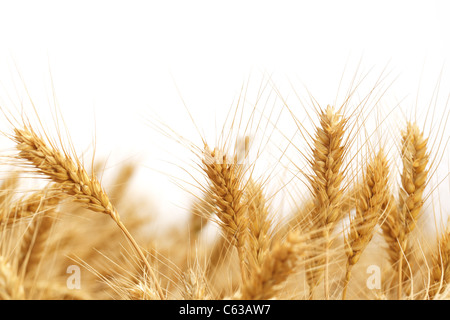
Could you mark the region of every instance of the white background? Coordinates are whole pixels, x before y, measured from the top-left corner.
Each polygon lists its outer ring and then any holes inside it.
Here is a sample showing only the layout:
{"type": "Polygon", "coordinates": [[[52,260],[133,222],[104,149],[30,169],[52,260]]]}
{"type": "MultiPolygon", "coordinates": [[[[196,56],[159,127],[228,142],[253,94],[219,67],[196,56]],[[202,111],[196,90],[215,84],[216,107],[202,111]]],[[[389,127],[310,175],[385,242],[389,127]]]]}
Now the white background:
{"type": "MultiPolygon", "coordinates": [[[[166,176],[155,171],[171,172],[165,161],[165,139],[145,121],[156,114],[179,133],[200,144],[182,101],[182,97],[199,127],[206,128],[217,119],[217,114],[231,106],[239,95],[242,84],[248,82],[258,85],[265,74],[273,74],[274,82],[284,93],[294,95],[286,80],[306,84],[320,104],[332,103],[337,92],[340,78],[347,64],[347,74],[353,75],[361,58],[361,72],[374,68],[374,74],[379,74],[385,67],[397,81],[385,95],[396,103],[404,98],[410,98],[401,105],[411,116],[419,88],[422,100],[429,103],[440,72],[443,71],[440,95],[442,103],[435,104],[436,114],[444,115],[448,112],[445,102],[450,90],[449,69],[445,64],[450,56],[450,8],[448,1],[211,1],[0,1],[0,81],[2,86],[0,101],[2,108],[15,111],[22,104],[30,110],[24,88],[25,84],[44,123],[51,124],[55,97],[79,153],[90,148],[95,134],[97,139],[97,155],[110,157],[108,168],[113,169],[120,161],[132,157],[144,165],[139,178],[142,191],[158,199],[159,211],[173,216],[185,214],[184,193],[179,190],[170,196],[168,191],[176,189],[166,176]]],[[[441,177],[449,173],[449,162],[443,158],[441,177]]],[[[444,182],[443,192],[447,194],[442,200],[448,199],[448,182],[444,182]]],[[[448,125],[443,134],[445,142],[449,134],[448,125]]],[[[428,110],[428,104],[417,106],[428,110]]],[[[441,119],[436,116],[433,126],[441,119]]],[[[248,93],[250,101],[256,96],[248,93]]]]}

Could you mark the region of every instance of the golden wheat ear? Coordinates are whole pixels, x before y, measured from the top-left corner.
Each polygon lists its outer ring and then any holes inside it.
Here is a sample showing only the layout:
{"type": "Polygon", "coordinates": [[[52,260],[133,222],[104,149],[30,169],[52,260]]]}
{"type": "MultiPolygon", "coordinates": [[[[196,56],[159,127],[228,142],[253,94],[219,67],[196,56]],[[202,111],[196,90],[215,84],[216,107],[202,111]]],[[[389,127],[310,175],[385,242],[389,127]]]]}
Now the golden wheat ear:
{"type": "Polygon", "coordinates": [[[382,217],[383,212],[382,207],[389,197],[389,166],[382,149],[380,150],[374,159],[369,162],[367,166],[360,192],[357,197],[356,208],[356,212],[355,216],[351,218],[350,223],[349,231],[345,239],[347,262],[345,283],[341,299],[345,299],[348,284],[350,279],[351,269],[359,260],[361,255],[371,240],[374,234],[376,225],[382,217]]]}
{"type": "Polygon", "coordinates": [[[181,275],[182,285],[182,295],[183,299],[188,300],[207,300],[211,299],[211,297],[205,276],[199,266],[195,266],[190,268],[185,272],[181,275]]]}
{"type": "Polygon", "coordinates": [[[56,213],[52,211],[44,214],[39,214],[33,217],[32,221],[29,224],[21,240],[18,262],[26,276],[33,276],[38,272],[42,259],[44,258],[48,248],[47,242],[52,230],[52,227],[56,220],[56,213]]]}
{"type": "Polygon", "coordinates": [[[33,218],[38,213],[44,213],[54,208],[58,202],[58,195],[51,192],[49,192],[49,188],[44,188],[46,189],[36,191],[30,195],[23,196],[19,199],[11,203],[3,205],[0,211],[0,225],[12,226],[19,221],[33,218]]]}
{"type": "Polygon", "coordinates": [[[403,223],[403,232],[401,232],[399,242],[403,251],[399,259],[399,296],[401,296],[403,284],[406,284],[405,291],[409,294],[410,287],[409,285],[413,275],[407,264],[403,263],[404,257],[408,258],[412,257],[412,249],[408,239],[410,234],[414,229],[421,214],[424,201],[423,193],[428,181],[428,168],[429,156],[427,150],[427,145],[428,139],[424,138],[423,134],[415,123],[408,122],[405,130],[402,134],[402,157],[403,169],[401,177],[401,185],[399,197],[399,212],[400,218],[403,223]]]}
{"type": "Polygon", "coordinates": [[[424,199],[423,194],[428,181],[428,170],[427,165],[429,160],[429,156],[427,152],[427,141],[415,123],[407,122],[405,130],[402,132],[401,151],[402,164],[401,183],[398,202],[391,193],[382,206],[386,214],[386,219],[382,225],[383,235],[388,245],[388,255],[392,266],[397,269],[397,298],[401,299],[403,295],[403,286],[407,284],[406,291],[409,291],[408,283],[412,280],[412,276],[409,266],[405,263],[405,259],[410,260],[412,256],[412,250],[411,245],[408,240],[410,234],[414,229],[422,211],[424,199]]]}
{"type": "Polygon", "coordinates": [[[429,160],[429,156],[427,152],[427,145],[428,139],[424,138],[422,133],[416,124],[412,123],[407,123],[406,129],[402,135],[402,154],[403,170],[401,178],[401,182],[402,186],[400,190],[400,213],[404,219],[405,227],[405,233],[409,234],[415,227],[423,206],[423,193],[428,181],[428,170],[427,165],[429,160]]]}
{"type": "Polygon", "coordinates": [[[304,238],[300,236],[298,231],[289,233],[283,242],[279,241],[275,243],[265,256],[261,266],[251,273],[248,280],[242,289],[241,298],[245,300],[266,300],[275,297],[280,291],[281,286],[285,283],[289,275],[296,271],[300,258],[304,256],[305,252],[305,242],[304,238]]]}
{"type": "Polygon", "coordinates": [[[248,216],[249,222],[248,227],[249,227],[247,247],[247,257],[250,273],[252,272],[250,268],[257,266],[261,266],[266,255],[270,248],[272,237],[271,231],[272,223],[268,210],[266,199],[264,195],[263,187],[252,179],[250,179],[246,187],[246,194],[248,205],[248,216]]]}
{"type": "Polygon", "coordinates": [[[450,218],[447,222],[447,226],[446,230],[442,236],[439,240],[436,252],[435,251],[432,257],[431,280],[429,294],[429,299],[434,299],[437,295],[441,294],[449,287],[450,279],[450,218]]]}
{"type": "Polygon", "coordinates": [[[338,222],[343,218],[344,213],[341,208],[342,200],[344,192],[341,184],[343,180],[343,176],[342,169],[343,159],[346,149],[346,143],[344,140],[344,134],[347,121],[344,117],[336,112],[332,106],[326,106],[328,107],[319,114],[320,124],[316,130],[310,163],[313,174],[308,178],[310,182],[313,201],[313,209],[310,215],[311,235],[310,240],[313,246],[317,246],[317,242],[324,238],[324,254],[318,250],[310,251],[311,255],[308,260],[307,271],[307,281],[310,288],[310,298],[312,298],[314,289],[320,281],[323,273],[324,275],[325,297],[329,298],[328,263],[328,253],[331,243],[330,236],[338,222]]]}
{"type": "Polygon", "coordinates": [[[39,136],[30,126],[26,126],[22,129],[15,128],[13,139],[19,152],[18,157],[26,161],[40,173],[49,178],[59,186],[63,193],[72,197],[73,201],[81,204],[91,211],[103,213],[110,216],[128,239],[146,267],[153,280],[161,299],[165,296],[161,288],[154,272],[142,250],[122,222],[118,213],[103,189],[99,181],[95,175],[89,175],[78,158],[74,158],[65,152],[62,152],[39,136]]]}
{"type": "Polygon", "coordinates": [[[202,159],[203,165],[203,170],[209,179],[210,185],[211,196],[217,209],[216,212],[219,224],[226,237],[237,249],[240,261],[241,275],[244,280],[247,272],[245,264],[244,249],[247,234],[248,220],[247,213],[248,205],[244,201],[244,169],[241,165],[237,163],[237,159],[228,159],[226,155],[222,154],[217,148],[211,151],[207,145],[205,147],[205,158],[202,159]]]}

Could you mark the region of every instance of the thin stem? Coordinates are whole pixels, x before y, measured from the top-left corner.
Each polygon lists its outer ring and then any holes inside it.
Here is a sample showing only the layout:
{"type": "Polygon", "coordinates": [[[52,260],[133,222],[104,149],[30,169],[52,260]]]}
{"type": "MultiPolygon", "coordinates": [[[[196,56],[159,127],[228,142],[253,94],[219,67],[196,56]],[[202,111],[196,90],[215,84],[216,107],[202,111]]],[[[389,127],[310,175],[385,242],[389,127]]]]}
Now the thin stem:
{"type": "Polygon", "coordinates": [[[153,270],[145,256],[140,247],[124,225],[120,220],[115,220],[115,221],[124,234],[131,243],[133,247],[145,265],[149,272],[154,282],[156,289],[161,300],[165,300],[164,294],[157,278],[153,270]]]}
{"type": "Polygon", "coordinates": [[[400,300],[402,299],[402,278],[403,260],[403,254],[402,250],[400,250],[399,255],[398,275],[398,284],[397,299],[400,300]]]}
{"type": "Polygon", "coordinates": [[[324,286],[325,300],[329,300],[329,273],[328,275],[329,269],[329,249],[330,245],[329,234],[327,230],[325,240],[326,241],[325,246],[325,261],[324,280],[324,286]]]}
{"type": "Polygon", "coordinates": [[[346,295],[349,282],[351,275],[351,270],[352,266],[348,264],[346,270],[346,274],[344,282],[342,296],[342,300],[344,300],[346,299],[346,295]]]}
{"type": "Polygon", "coordinates": [[[240,269],[242,281],[244,283],[246,283],[247,278],[247,274],[245,265],[244,248],[243,246],[239,246],[237,249],[238,255],[240,262],[240,269]]]}

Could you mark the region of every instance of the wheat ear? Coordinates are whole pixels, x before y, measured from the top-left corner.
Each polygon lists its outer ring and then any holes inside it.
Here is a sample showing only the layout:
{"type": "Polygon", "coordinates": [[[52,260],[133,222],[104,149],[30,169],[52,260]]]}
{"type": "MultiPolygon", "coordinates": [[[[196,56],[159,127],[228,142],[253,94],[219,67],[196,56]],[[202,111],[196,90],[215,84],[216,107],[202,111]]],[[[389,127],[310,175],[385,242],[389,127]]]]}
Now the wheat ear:
{"type": "Polygon", "coordinates": [[[207,174],[210,184],[211,195],[217,208],[216,213],[221,227],[226,237],[237,249],[240,261],[240,265],[241,275],[244,280],[246,276],[245,262],[244,255],[244,247],[248,221],[247,214],[247,205],[243,201],[243,195],[244,191],[243,184],[243,167],[238,163],[236,158],[230,161],[226,155],[222,155],[217,148],[212,151],[205,144],[205,158],[202,159],[204,172],[207,174]]]}
{"type": "MultiPolygon", "coordinates": [[[[17,172],[12,172],[3,180],[0,186],[0,204],[2,207],[6,207],[10,204],[11,198],[14,193],[15,192],[11,192],[17,187],[19,180],[19,176],[17,172]]],[[[3,213],[0,213],[0,224],[2,220],[1,218],[3,213]]]]}
{"type": "Polygon", "coordinates": [[[399,199],[399,214],[403,229],[398,240],[402,250],[399,257],[399,276],[398,297],[401,298],[402,292],[402,285],[408,277],[409,270],[403,262],[403,256],[411,256],[411,250],[408,241],[408,236],[414,229],[421,212],[423,205],[423,193],[427,183],[428,170],[427,165],[429,160],[429,156],[427,152],[427,143],[428,139],[423,138],[423,134],[415,123],[408,122],[405,130],[402,134],[402,157],[403,169],[401,177],[401,185],[399,199]]]}
{"type": "Polygon", "coordinates": [[[203,274],[199,268],[199,266],[195,266],[197,267],[190,268],[185,272],[181,276],[183,287],[182,295],[184,300],[207,300],[211,299],[209,294],[206,280],[203,274]]]}
{"type": "Polygon", "coordinates": [[[275,296],[279,291],[281,285],[285,282],[289,275],[296,271],[300,257],[304,255],[305,245],[304,240],[297,231],[288,234],[284,242],[277,241],[265,256],[261,266],[251,273],[247,283],[243,288],[241,298],[245,300],[266,300],[275,296]]]}
{"type": "Polygon", "coordinates": [[[363,179],[362,187],[357,197],[356,210],[355,216],[351,218],[349,232],[345,239],[347,261],[346,274],[342,298],[345,299],[352,268],[359,260],[361,255],[373,237],[375,227],[382,216],[382,205],[386,202],[389,195],[388,187],[389,181],[389,169],[388,164],[382,149],[368,165],[365,173],[363,179]]]}
{"type": "Polygon", "coordinates": [[[33,219],[28,226],[26,231],[22,238],[21,243],[18,260],[19,260],[19,264],[23,269],[26,275],[30,275],[35,274],[36,269],[38,268],[43,257],[46,251],[49,236],[56,218],[56,214],[52,211],[47,213],[34,216],[33,219]]]}
{"type": "Polygon", "coordinates": [[[341,168],[345,151],[345,144],[343,140],[347,120],[335,111],[333,107],[327,105],[327,108],[320,113],[320,124],[317,128],[312,149],[313,158],[310,162],[313,174],[309,177],[314,204],[314,206],[310,216],[311,220],[311,241],[316,241],[324,238],[325,260],[319,252],[311,251],[313,255],[309,257],[307,271],[307,281],[310,288],[310,298],[312,298],[313,291],[320,280],[322,274],[325,273],[325,295],[328,300],[329,295],[328,288],[328,253],[331,243],[330,236],[336,225],[343,218],[343,212],[340,206],[344,193],[341,187],[341,183],[343,179],[341,168]]]}
{"type": "Polygon", "coordinates": [[[15,128],[15,134],[13,138],[16,143],[20,158],[26,160],[39,170],[38,171],[48,177],[59,185],[63,192],[73,197],[74,201],[80,203],[90,210],[106,214],[111,217],[129,240],[147,268],[154,282],[161,299],[164,299],[164,295],[154,272],[140,247],[122,222],[118,213],[112,204],[95,175],[89,176],[81,163],[78,159],[73,159],[68,153],[62,153],[50,144],[45,141],[29,126],[25,126],[22,130],[15,128]]]}
{"type": "Polygon", "coordinates": [[[431,282],[429,296],[430,299],[433,299],[436,295],[441,294],[444,292],[450,282],[450,218],[447,223],[447,227],[445,232],[440,239],[438,245],[437,252],[433,254],[431,274],[431,282]]]}
{"type": "Polygon", "coordinates": [[[59,200],[56,195],[51,192],[51,196],[48,189],[48,188],[36,191],[30,195],[24,196],[18,200],[8,206],[7,205],[0,207],[0,225],[5,224],[9,226],[22,219],[32,218],[36,213],[43,212],[50,210],[57,204],[59,200]]]}
{"type": "Polygon", "coordinates": [[[270,231],[272,222],[269,216],[267,205],[262,186],[250,179],[246,188],[246,192],[248,199],[248,217],[249,221],[248,246],[248,257],[250,269],[253,266],[260,266],[270,247],[272,237],[270,231]]]}
{"type": "Polygon", "coordinates": [[[398,240],[404,237],[400,234],[404,232],[402,226],[402,222],[399,215],[397,202],[392,193],[390,193],[388,197],[382,206],[382,209],[385,214],[383,223],[381,225],[383,236],[387,244],[387,251],[390,263],[394,266],[398,263],[398,260],[401,253],[401,248],[399,244],[398,240]]]}

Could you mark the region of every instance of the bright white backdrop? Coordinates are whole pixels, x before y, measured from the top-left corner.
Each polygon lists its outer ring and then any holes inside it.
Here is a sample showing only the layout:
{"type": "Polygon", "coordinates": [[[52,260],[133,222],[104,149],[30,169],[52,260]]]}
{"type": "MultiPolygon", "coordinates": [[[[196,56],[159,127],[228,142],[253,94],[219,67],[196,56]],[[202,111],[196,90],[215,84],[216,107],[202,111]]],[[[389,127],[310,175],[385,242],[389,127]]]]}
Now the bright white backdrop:
{"type": "MultiPolygon", "coordinates": [[[[167,178],[151,169],[171,172],[158,148],[165,143],[144,121],[156,113],[171,127],[190,138],[195,138],[195,132],[182,103],[181,95],[199,126],[207,127],[221,110],[228,109],[239,94],[242,83],[251,75],[251,82],[260,83],[263,73],[273,74],[274,81],[283,93],[290,90],[283,79],[288,78],[304,82],[319,101],[324,104],[334,100],[340,78],[346,64],[352,74],[361,58],[364,70],[374,67],[375,73],[387,66],[397,80],[389,92],[395,101],[415,96],[419,87],[426,101],[430,100],[439,75],[443,71],[440,95],[444,103],[450,91],[449,68],[444,65],[450,56],[450,6],[448,1],[231,1],[0,1],[0,80],[3,87],[0,96],[1,107],[12,109],[26,99],[23,88],[25,84],[44,122],[50,123],[54,95],[80,153],[89,147],[96,132],[98,154],[111,157],[111,167],[128,157],[145,159],[139,185],[159,200],[161,211],[182,214],[184,210],[176,207],[181,204],[167,193],[175,188],[167,178]]],[[[449,163],[444,158],[442,176],[448,175],[449,163]]],[[[437,104],[437,113],[445,114],[447,105],[437,104]]],[[[182,191],[174,191],[180,199],[184,196],[182,191]]],[[[448,139],[449,131],[447,125],[444,141],[448,139]]],[[[443,189],[448,194],[448,186],[443,189]]]]}

